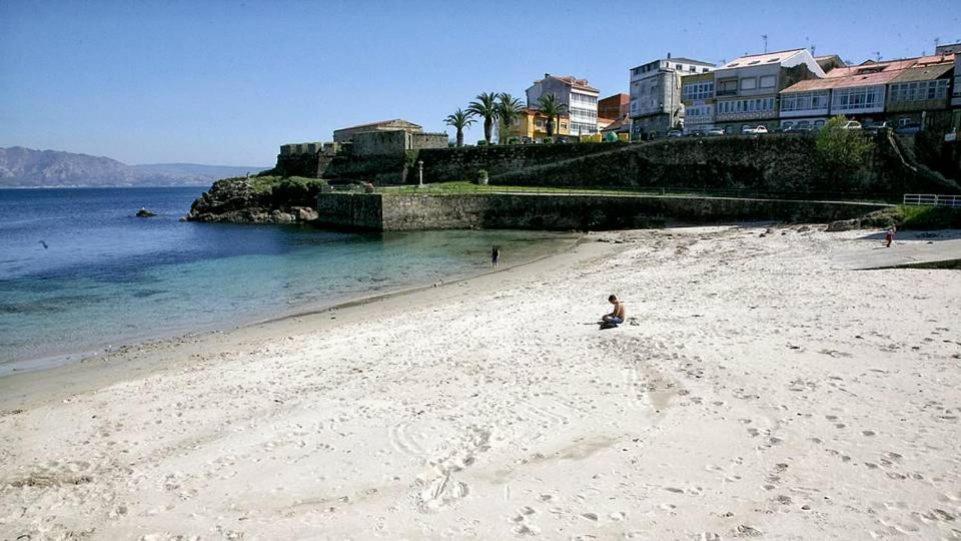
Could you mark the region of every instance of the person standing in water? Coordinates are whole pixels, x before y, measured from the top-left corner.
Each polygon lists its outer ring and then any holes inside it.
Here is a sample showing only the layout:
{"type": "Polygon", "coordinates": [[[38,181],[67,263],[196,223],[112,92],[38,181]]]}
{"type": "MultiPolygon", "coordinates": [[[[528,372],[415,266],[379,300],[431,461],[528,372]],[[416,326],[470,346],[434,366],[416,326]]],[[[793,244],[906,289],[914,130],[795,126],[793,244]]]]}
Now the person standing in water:
{"type": "Polygon", "coordinates": [[[492,267],[496,267],[498,264],[500,252],[498,246],[493,246],[491,253],[491,263],[492,267]]]}

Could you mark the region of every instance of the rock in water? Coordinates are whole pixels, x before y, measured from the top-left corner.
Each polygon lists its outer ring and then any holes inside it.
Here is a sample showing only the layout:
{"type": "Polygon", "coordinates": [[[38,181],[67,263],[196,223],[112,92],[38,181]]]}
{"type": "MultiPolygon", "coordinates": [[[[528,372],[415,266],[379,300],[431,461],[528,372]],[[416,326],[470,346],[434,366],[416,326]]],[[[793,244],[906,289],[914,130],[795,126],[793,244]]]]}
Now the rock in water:
{"type": "Polygon", "coordinates": [[[137,217],[143,218],[152,217],[156,216],[156,214],[142,207],[136,214],[137,217]]]}
{"type": "Polygon", "coordinates": [[[280,224],[307,223],[317,220],[318,214],[316,210],[305,205],[313,202],[320,187],[296,186],[284,186],[281,179],[275,178],[276,185],[270,189],[255,189],[251,179],[242,178],[220,180],[214,183],[211,188],[193,203],[186,217],[187,221],[265,224],[267,223],[280,224]]]}

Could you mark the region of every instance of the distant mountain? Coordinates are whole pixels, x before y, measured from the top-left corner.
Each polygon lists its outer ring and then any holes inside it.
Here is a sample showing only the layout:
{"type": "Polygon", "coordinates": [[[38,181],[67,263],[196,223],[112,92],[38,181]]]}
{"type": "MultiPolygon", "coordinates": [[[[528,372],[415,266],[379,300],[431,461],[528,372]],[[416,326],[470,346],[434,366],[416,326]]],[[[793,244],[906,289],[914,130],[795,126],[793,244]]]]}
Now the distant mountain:
{"type": "Polygon", "coordinates": [[[0,148],[0,187],[86,187],[207,185],[217,179],[259,172],[270,167],[257,166],[243,167],[176,163],[166,164],[128,165],[114,159],[52,150],[37,150],[20,147],[0,148]]]}
{"type": "Polygon", "coordinates": [[[249,173],[253,175],[271,167],[257,166],[228,166],[182,163],[171,163],[169,164],[148,164],[134,165],[133,168],[147,177],[202,180],[206,182],[212,182],[219,179],[231,177],[243,176],[249,173]]]}

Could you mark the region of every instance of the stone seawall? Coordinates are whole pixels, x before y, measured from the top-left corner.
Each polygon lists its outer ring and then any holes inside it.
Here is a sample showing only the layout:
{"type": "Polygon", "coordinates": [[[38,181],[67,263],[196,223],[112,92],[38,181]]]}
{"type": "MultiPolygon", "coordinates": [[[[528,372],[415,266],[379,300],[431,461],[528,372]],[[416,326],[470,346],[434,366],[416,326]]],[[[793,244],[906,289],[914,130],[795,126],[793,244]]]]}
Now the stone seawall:
{"type": "Polygon", "coordinates": [[[497,229],[576,230],[604,230],[655,227],[668,223],[732,223],[741,221],[764,220],[795,222],[827,222],[855,217],[886,207],[880,204],[791,200],[664,196],[504,194],[426,195],[343,194],[326,193],[318,196],[318,225],[337,228],[388,231],[489,228],[497,229]]]}

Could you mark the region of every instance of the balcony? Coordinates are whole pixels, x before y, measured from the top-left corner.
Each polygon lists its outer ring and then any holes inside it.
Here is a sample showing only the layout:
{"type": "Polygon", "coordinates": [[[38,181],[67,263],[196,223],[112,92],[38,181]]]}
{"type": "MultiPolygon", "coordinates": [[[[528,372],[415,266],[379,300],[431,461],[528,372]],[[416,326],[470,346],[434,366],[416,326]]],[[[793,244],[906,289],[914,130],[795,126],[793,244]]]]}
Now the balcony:
{"type": "Polygon", "coordinates": [[[716,97],[731,96],[735,96],[737,95],[737,91],[736,89],[730,90],[723,90],[720,89],[716,90],[716,97]]]}

